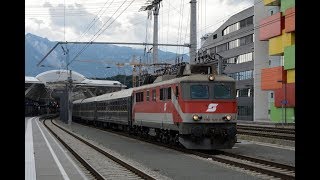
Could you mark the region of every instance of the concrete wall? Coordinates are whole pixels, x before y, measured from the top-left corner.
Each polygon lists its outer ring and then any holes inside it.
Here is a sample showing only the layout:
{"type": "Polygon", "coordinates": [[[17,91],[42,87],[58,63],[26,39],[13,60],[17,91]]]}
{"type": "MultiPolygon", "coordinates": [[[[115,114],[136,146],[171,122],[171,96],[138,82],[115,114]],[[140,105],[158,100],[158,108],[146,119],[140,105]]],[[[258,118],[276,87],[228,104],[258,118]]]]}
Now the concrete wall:
{"type": "MultiPolygon", "coordinates": [[[[259,28],[255,28],[254,31],[255,36],[254,37],[254,92],[254,121],[270,121],[269,115],[268,112],[268,91],[262,91],[261,88],[261,69],[270,67],[269,66],[268,41],[259,41],[259,28]]],[[[255,3],[254,10],[254,22],[255,26],[258,25],[261,20],[268,16],[268,7],[263,4],[264,3],[259,3],[259,0],[255,0],[254,3],[255,3]]]]}

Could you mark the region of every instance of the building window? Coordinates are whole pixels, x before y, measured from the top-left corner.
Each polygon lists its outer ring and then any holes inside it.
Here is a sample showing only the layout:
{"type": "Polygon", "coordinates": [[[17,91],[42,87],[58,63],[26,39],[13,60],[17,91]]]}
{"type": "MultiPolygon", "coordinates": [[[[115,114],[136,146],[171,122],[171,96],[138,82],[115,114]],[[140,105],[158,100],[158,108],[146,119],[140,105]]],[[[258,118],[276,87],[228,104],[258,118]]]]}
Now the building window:
{"type": "Polygon", "coordinates": [[[236,89],[236,97],[239,97],[239,89],[236,89]]]}
{"type": "Polygon", "coordinates": [[[216,51],[217,53],[220,52],[228,50],[228,43],[224,43],[224,44],[219,45],[216,47],[216,51]]]}
{"type": "Polygon", "coordinates": [[[240,21],[240,29],[248,26],[253,24],[253,16],[250,17],[240,21]]]}
{"type": "Polygon", "coordinates": [[[222,35],[223,36],[235,31],[239,30],[239,26],[240,28],[239,23],[239,22],[236,23],[231,25],[227,27],[223,30],[222,35]]]}
{"type": "Polygon", "coordinates": [[[253,41],[253,34],[240,38],[240,46],[246,45],[252,43],[253,41]]]}
{"type": "Polygon", "coordinates": [[[216,39],[217,38],[217,34],[214,34],[213,37],[213,39],[216,39]]]}
{"type": "Polygon", "coordinates": [[[273,98],[273,93],[272,94],[271,92],[270,97],[273,98]]]}
{"type": "Polygon", "coordinates": [[[229,76],[233,78],[238,81],[241,80],[252,79],[253,77],[253,70],[247,70],[249,71],[245,71],[234,73],[232,73],[227,76],[229,76]]]}
{"type": "Polygon", "coordinates": [[[237,64],[238,64],[251,61],[253,60],[253,52],[251,52],[249,53],[243,54],[238,56],[236,63],[237,64]]]}
{"type": "Polygon", "coordinates": [[[227,58],[227,63],[230,64],[236,64],[237,60],[237,57],[233,57],[228,59],[227,58]]]}
{"type": "Polygon", "coordinates": [[[248,97],[253,97],[253,88],[249,88],[248,95],[248,97]]]}
{"type": "Polygon", "coordinates": [[[249,52],[249,53],[244,54],[234,57],[228,58],[227,61],[228,64],[238,64],[251,61],[253,60],[253,52],[249,52]]]}
{"type": "Polygon", "coordinates": [[[281,62],[280,66],[284,66],[284,56],[281,56],[280,59],[280,64],[281,62]]]}
{"type": "Polygon", "coordinates": [[[249,89],[245,88],[247,89],[240,89],[239,92],[239,97],[248,97],[249,95],[249,89]]]}
{"type": "Polygon", "coordinates": [[[235,39],[237,40],[230,41],[229,44],[229,49],[233,49],[234,48],[239,47],[239,39],[235,39]]]}
{"type": "Polygon", "coordinates": [[[241,116],[248,116],[252,115],[252,106],[238,106],[238,115],[241,116]]]}

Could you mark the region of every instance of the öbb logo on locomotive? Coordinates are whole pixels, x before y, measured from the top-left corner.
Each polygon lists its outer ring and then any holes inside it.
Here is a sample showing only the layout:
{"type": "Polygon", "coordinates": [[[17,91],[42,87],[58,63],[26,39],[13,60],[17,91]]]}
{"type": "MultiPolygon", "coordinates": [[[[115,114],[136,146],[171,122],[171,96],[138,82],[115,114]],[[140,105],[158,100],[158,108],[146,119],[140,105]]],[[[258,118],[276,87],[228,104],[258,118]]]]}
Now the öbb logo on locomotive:
{"type": "Polygon", "coordinates": [[[215,112],[217,108],[218,104],[214,103],[210,103],[208,106],[208,110],[207,108],[206,112],[215,112]]]}

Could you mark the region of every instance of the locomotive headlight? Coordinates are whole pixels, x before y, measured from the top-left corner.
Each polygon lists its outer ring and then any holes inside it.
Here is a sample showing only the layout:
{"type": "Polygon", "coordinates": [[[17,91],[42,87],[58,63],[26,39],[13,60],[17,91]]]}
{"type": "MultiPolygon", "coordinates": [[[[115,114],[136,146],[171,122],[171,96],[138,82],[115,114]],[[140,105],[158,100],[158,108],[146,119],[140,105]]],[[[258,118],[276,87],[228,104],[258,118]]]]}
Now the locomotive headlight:
{"type": "Polygon", "coordinates": [[[214,75],[210,74],[212,75],[209,75],[208,79],[211,81],[215,80],[214,79],[214,75]]]}
{"type": "Polygon", "coordinates": [[[194,121],[198,121],[202,119],[202,116],[200,116],[196,114],[194,116],[193,114],[193,119],[194,121]]]}
{"type": "Polygon", "coordinates": [[[227,115],[225,116],[226,120],[231,120],[232,118],[232,116],[231,115],[227,115]]]}

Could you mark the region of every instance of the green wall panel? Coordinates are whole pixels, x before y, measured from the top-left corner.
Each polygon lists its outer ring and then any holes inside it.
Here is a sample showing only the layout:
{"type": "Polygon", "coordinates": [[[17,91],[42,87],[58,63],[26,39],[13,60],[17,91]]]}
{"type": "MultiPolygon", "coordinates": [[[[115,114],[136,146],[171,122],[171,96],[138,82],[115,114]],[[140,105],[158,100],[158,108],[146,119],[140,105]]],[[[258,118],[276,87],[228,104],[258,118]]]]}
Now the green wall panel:
{"type": "MultiPolygon", "coordinates": [[[[271,105],[271,121],[275,123],[279,123],[284,122],[284,115],[281,113],[284,113],[284,107],[282,112],[282,108],[276,108],[274,105],[274,103],[269,104],[271,105]],[[283,122],[282,120],[283,118],[283,122]]],[[[291,123],[294,122],[295,117],[294,116],[294,108],[286,108],[286,115],[287,123],[291,123]]]]}
{"type": "Polygon", "coordinates": [[[295,6],[295,0],[281,0],[281,12],[283,12],[284,13],[286,9],[290,8],[295,6]]]}
{"type": "Polygon", "coordinates": [[[285,47],[284,52],[284,69],[286,70],[290,69],[294,69],[295,67],[295,45],[291,45],[293,46],[289,46],[285,47]]]}

